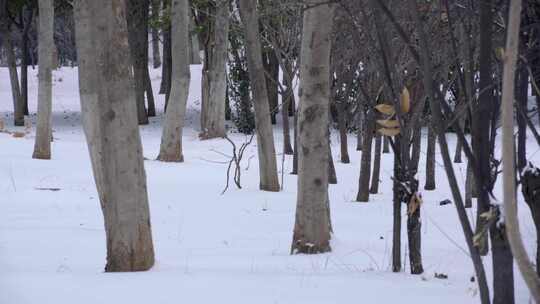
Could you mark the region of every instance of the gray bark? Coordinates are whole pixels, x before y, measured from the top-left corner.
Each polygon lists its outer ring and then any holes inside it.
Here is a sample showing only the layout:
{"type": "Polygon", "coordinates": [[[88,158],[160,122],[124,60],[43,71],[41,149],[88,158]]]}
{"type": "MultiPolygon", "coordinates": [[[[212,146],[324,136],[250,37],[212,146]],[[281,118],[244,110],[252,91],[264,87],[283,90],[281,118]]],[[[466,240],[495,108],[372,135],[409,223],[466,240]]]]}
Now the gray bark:
{"type": "MultiPolygon", "coordinates": [[[[298,127],[298,143],[299,149],[297,206],[291,253],[318,253],[330,251],[331,226],[328,191],[328,168],[322,164],[327,164],[329,147],[328,132],[330,85],[329,81],[331,38],[334,6],[330,4],[321,4],[308,9],[304,12],[301,54],[301,68],[300,72],[301,86],[298,127]]],[[[316,4],[319,0],[307,0],[308,4],[316,4]]]]}
{"type": "Polygon", "coordinates": [[[227,48],[229,28],[229,0],[218,0],[216,4],[217,5],[213,30],[209,35],[214,35],[211,39],[212,43],[207,46],[207,50],[203,72],[202,90],[201,121],[201,131],[200,138],[207,139],[225,137],[226,133],[225,124],[226,75],[227,53],[227,48]]]}
{"type": "Polygon", "coordinates": [[[436,188],[435,181],[435,160],[436,138],[436,134],[431,125],[428,129],[428,137],[426,161],[426,179],[424,187],[425,190],[433,190],[436,188]]]}
{"type": "Polygon", "coordinates": [[[264,70],[261,53],[261,46],[258,22],[258,15],[256,9],[256,2],[251,0],[239,0],[240,15],[242,20],[245,37],[246,47],[246,53],[254,106],[258,148],[260,179],[260,189],[270,191],[279,191],[279,185],[272,126],[270,120],[270,115],[264,70]]]}
{"type": "Polygon", "coordinates": [[[107,263],[104,271],[110,272],[147,270],[153,266],[154,258],[146,182],[141,141],[137,124],[137,111],[135,102],[133,77],[130,66],[128,39],[125,16],[124,0],[76,0],[74,4],[77,49],[79,64],[79,85],[83,126],[87,141],[95,180],[104,216],[107,250],[107,263]]]}
{"type": "Polygon", "coordinates": [[[55,56],[54,33],[54,0],[39,0],[39,20],[38,45],[39,67],[38,76],[39,80],[38,89],[38,108],[37,117],[36,136],[33,155],[32,157],[38,159],[51,159],[52,118],[51,114],[52,108],[52,73],[54,61],[52,56],[55,56]]]}
{"type": "Polygon", "coordinates": [[[182,143],[182,133],[185,119],[186,107],[189,90],[190,79],[189,56],[189,33],[188,29],[189,19],[189,4],[188,0],[173,0],[171,14],[171,34],[172,52],[177,56],[173,56],[172,61],[171,93],[169,99],[168,107],[166,112],[160,149],[158,160],[170,162],[183,162],[182,143]]]}

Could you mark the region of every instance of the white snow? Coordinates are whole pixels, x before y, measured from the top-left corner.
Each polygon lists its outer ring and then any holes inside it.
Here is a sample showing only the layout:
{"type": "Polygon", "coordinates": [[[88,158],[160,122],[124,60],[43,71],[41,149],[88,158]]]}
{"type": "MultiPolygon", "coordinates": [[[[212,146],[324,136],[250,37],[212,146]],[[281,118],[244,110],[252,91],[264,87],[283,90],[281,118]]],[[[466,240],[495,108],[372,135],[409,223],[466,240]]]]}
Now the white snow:
{"type": "MultiPolygon", "coordinates": [[[[339,163],[339,141],[335,133],[332,140],[338,183],[329,189],[334,233],[331,253],[318,255],[289,255],[296,200],[296,177],[291,175],[292,157],[285,157],[284,189],[280,194],[258,191],[256,140],[246,149],[242,175],[242,189],[238,191],[232,182],[227,193],[220,195],[224,187],[226,164],[217,163],[228,159],[216,151],[230,155],[232,146],[224,140],[200,141],[197,136],[199,126],[200,66],[192,66],[192,80],[184,141],[185,163],[173,164],[154,161],[158,153],[161,131],[163,95],[157,95],[158,117],[150,119],[150,125],[141,127],[147,176],[156,259],[156,265],[149,272],[131,273],[104,273],[105,255],[105,237],[102,216],[92,175],[86,144],[80,123],[77,70],[65,67],[54,73],[54,128],[53,159],[49,161],[31,159],[35,130],[22,139],[0,132],[0,304],[131,303],[359,303],[478,303],[477,284],[471,281],[473,270],[453,203],[440,207],[439,202],[447,198],[452,199],[439,155],[437,165],[437,191],[423,191],[422,218],[422,249],[425,274],[418,276],[410,275],[407,255],[406,210],[403,206],[402,254],[405,272],[391,273],[392,191],[391,175],[393,156],[383,153],[380,194],[370,196],[370,203],[354,203],[357,192],[360,152],[355,151],[354,135],[350,137],[351,164],[339,163]],[[436,279],[434,273],[448,274],[448,279],[436,279]],[[41,190],[37,188],[61,188],[57,191],[41,190]],[[247,171],[246,161],[253,156],[247,171]]],[[[0,67],[0,114],[12,131],[12,103],[7,70],[0,67]]],[[[523,235],[532,255],[535,250],[535,232],[527,205],[520,201],[519,213],[523,235]]],[[[530,297],[516,267],[516,303],[527,303],[530,297]]],[[[30,112],[36,112],[37,70],[30,70],[30,112]]],[[[276,151],[281,151],[282,132],[279,126],[275,128],[276,151]]],[[[463,184],[466,171],[465,164],[456,164],[457,174],[463,184]]],[[[154,93],[159,89],[159,70],[152,70],[154,93]]],[[[425,154],[422,154],[419,177],[423,187],[425,154]]],[[[491,257],[485,257],[484,263],[491,278],[491,257]]],[[[244,135],[234,134],[231,138],[239,143],[244,141],[244,135]]],[[[453,154],[456,137],[448,135],[453,154]]],[[[537,146],[531,140],[529,148],[534,154],[537,146]]],[[[471,221],[475,219],[474,210],[469,210],[471,221]]],[[[540,154],[530,159],[538,164],[540,154]]],[[[281,171],[281,154],[277,163],[281,171]]]]}

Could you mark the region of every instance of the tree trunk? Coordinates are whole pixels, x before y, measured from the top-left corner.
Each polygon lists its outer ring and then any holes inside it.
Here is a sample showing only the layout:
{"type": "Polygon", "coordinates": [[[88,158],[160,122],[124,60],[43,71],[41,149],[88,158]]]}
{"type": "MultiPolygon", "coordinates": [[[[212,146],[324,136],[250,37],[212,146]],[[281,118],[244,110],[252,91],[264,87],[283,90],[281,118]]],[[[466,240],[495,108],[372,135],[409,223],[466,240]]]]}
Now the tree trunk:
{"type": "Polygon", "coordinates": [[[426,165],[426,179],[424,187],[425,190],[433,190],[436,188],[435,179],[435,164],[436,136],[435,132],[431,126],[428,129],[428,142],[427,146],[426,165]]]}
{"type": "Polygon", "coordinates": [[[374,162],[371,180],[370,194],[377,194],[379,186],[380,180],[381,155],[382,137],[380,134],[377,134],[375,140],[374,162]]]}
{"type": "MultiPolygon", "coordinates": [[[[513,253],[520,272],[536,303],[540,302],[540,280],[535,272],[524,245],[519,227],[517,211],[515,164],[514,129],[514,111],[516,62],[518,55],[518,50],[521,14],[521,1],[512,1],[510,5],[504,63],[502,89],[502,102],[501,106],[502,116],[502,152],[503,172],[504,224],[502,228],[498,224],[491,227],[490,234],[493,246],[494,292],[494,303],[514,303],[513,253]]],[[[520,74],[520,93],[524,93],[526,108],[527,89],[523,87],[528,85],[526,72],[520,74]]],[[[525,128],[524,121],[520,127],[521,133],[525,128]]],[[[522,102],[523,96],[518,96],[517,102],[522,102]]],[[[520,150],[518,138],[518,152],[520,150]]],[[[520,160],[518,157],[518,165],[520,160]]]]}
{"type": "Polygon", "coordinates": [[[193,64],[201,64],[200,51],[199,37],[197,33],[195,24],[194,20],[190,15],[190,28],[192,32],[190,36],[190,63],[193,64]]]}
{"type": "Polygon", "coordinates": [[[134,87],[136,99],[138,118],[139,124],[143,125],[148,124],[148,115],[145,104],[146,79],[145,78],[145,67],[144,48],[148,49],[148,45],[144,43],[147,39],[147,30],[146,25],[149,0],[126,0],[127,21],[129,36],[130,55],[132,63],[135,85],[134,87]]]}
{"type": "Polygon", "coordinates": [[[328,170],[328,183],[331,184],[337,184],[337,176],[333,159],[333,157],[331,149],[330,141],[329,140],[328,159],[329,163],[328,170]]]}
{"type": "Polygon", "coordinates": [[[288,111],[289,104],[294,103],[294,94],[292,84],[287,81],[287,77],[285,77],[285,72],[284,70],[283,78],[283,82],[286,89],[285,96],[282,96],[282,109],[281,114],[282,112],[283,134],[283,153],[287,155],[293,155],[293,149],[291,145],[289,120],[288,111]]]}
{"type": "Polygon", "coordinates": [[[383,154],[390,153],[389,144],[389,139],[385,136],[383,136],[383,148],[382,152],[383,154]]]}
{"type": "Polygon", "coordinates": [[[473,190],[475,186],[474,184],[474,180],[471,163],[470,164],[470,160],[467,164],[466,174],[465,189],[465,208],[472,208],[472,204],[473,190]]]}
{"type": "Polygon", "coordinates": [[[371,171],[371,161],[372,141],[374,132],[375,124],[374,110],[370,109],[366,115],[363,129],[365,130],[363,138],[363,142],[361,160],[361,165],[360,169],[358,191],[356,201],[361,202],[369,202],[369,182],[371,171]]]}
{"type": "Polygon", "coordinates": [[[347,134],[347,130],[345,118],[345,106],[343,101],[337,103],[338,117],[338,121],[340,138],[340,142],[341,162],[344,163],[350,163],[350,160],[348,152],[347,134]]]}
{"type": "Polygon", "coordinates": [[[21,38],[22,59],[21,62],[21,96],[23,104],[23,109],[24,115],[29,115],[28,106],[28,74],[29,52],[29,37],[28,33],[31,27],[34,13],[34,9],[27,4],[24,7],[22,12],[23,16],[23,28],[21,38]]]}
{"type": "Polygon", "coordinates": [[[392,254],[392,272],[401,272],[401,203],[402,205],[401,198],[399,192],[400,184],[399,182],[400,178],[399,157],[400,153],[400,148],[399,137],[396,137],[394,154],[393,183],[393,223],[392,254]]]}
{"type": "Polygon", "coordinates": [[[247,60],[254,106],[258,148],[260,179],[260,189],[268,191],[279,191],[279,185],[272,126],[270,120],[269,102],[268,100],[264,70],[261,53],[261,46],[259,29],[258,24],[258,15],[256,9],[256,2],[249,0],[239,0],[240,14],[243,24],[247,60]]]}
{"type": "Polygon", "coordinates": [[[521,178],[522,182],[522,188],[521,188],[524,199],[531,211],[533,221],[535,225],[537,238],[536,247],[536,272],[539,277],[540,275],[540,238],[537,237],[540,235],[540,169],[534,167],[530,163],[528,170],[523,170],[521,178]]]}
{"type": "Polygon", "coordinates": [[[166,112],[158,160],[169,162],[183,162],[182,143],[182,133],[184,125],[187,101],[188,97],[190,80],[189,53],[189,33],[188,29],[189,21],[189,0],[172,0],[171,22],[172,52],[177,55],[173,57],[172,64],[172,77],[170,101],[166,112]]]}
{"type": "Polygon", "coordinates": [[[130,70],[128,35],[126,25],[124,0],[77,0],[74,9],[79,70],[82,121],[87,140],[96,184],[104,216],[107,250],[107,264],[105,268],[106,272],[131,271],[145,271],[154,265],[154,254],[151,231],[146,180],[141,142],[137,122],[137,112],[133,90],[134,83],[130,70]]]}
{"type": "Polygon", "coordinates": [[[293,146],[294,146],[293,153],[293,168],[291,174],[296,175],[298,174],[298,110],[296,110],[295,113],[293,121],[294,126],[293,133],[294,131],[293,146]]]}
{"type": "MultiPolygon", "coordinates": [[[[165,105],[165,111],[170,92],[171,84],[171,70],[172,62],[171,39],[171,28],[170,21],[164,24],[163,29],[163,52],[162,73],[162,77],[160,87],[159,94],[166,94],[165,105]]],[[[169,9],[170,5],[170,0],[164,0],[163,2],[164,10],[169,9]]]]}
{"type": "MultiPolygon", "coordinates": [[[[328,184],[328,168],[319,164],[328,163],[328,153],[329,149],[328,130],[330,87],[329,79],[330,63],[331,36],[333,20],[333,4],[320,4],[304,11],[301,56],[301,89],[299,114],[298,137],[300,149],[299,154],[299,169],[296,216],[291,253],[305,253],[312,254],[330,251],[331,225],[329,207],[328,184]]],[[[308,4],[317,4],[318,0],[307,0],[308,4]]]]}
{"type": "Polygon", "coordinates": [[[38,89],[38,110],[37,117],[36,136],[34,150],[32,157],[36,159],[51,159],[52,118],[51,114],[52,110],[52,73],[54,61],[52,57],[56,54],[54,42],[54,0],[43,0],[38,2],[39,6],[39,25],[38,40],[39,72],[38,76],[39,80],[38,89]]]}
{"type": "Polygon", "coordinates": [[[208,35],[212,35],[211,42],[206,47],[206,56],[204,64],[203,77],[203,89],[201,109],[201,131],[200,138],[204,139],[221,138],[225,137],[226,133],[225,126],[225,111],[226,79],[227,75],[226,71],[227,61],[227,47],[229,28],[229,0],[221,0],[217,2],[213,31],[208,35]]]}
{"type": "MultiPolygon", "coordinates": [[[[523,115],[516,115],[517,119],[518,132],[517,143],[517,167],[519,172],[525,167],[527,162],[526,155],[526,135],[527,127],[525,119],[523,115]]],[[[517,91],[516,102],[519,102],[521,104],[521,108],[526,112],[528,107],[528,72],[526,68],[522,67],[519,71],[517,79],[518,83],[517,87],[517,91]]]]}
{"type": "MultiPolygon", "coordinates": [[[[152,46],[152,56],[153,68],[156,69],[161,66],[161,59],[159,45],[159,29],[155,26],[151,26],[152,46]]],[[[151,0],[151,19],[155,21],[159,20],[160,16],[159,9],[161,0],[151,0]]]]}
{"type": "MultiPolygon", "coordinates": [[[[356,120],[357,131],[357,135],[356,150],[361,152],[363,143],[362,142],[364,130],[364,127],[363,129],[365,115],[363,109],[359,109],[358,112],[356,120]]],[[[359,106],[362,107],[362,105],[359,106]]]]}
{"type": "Polygon", "coordinates": [[[7,61],[10,79],[12,96],[13,96],[14,114],[14,126],[24,126],[24,115],[23,102],[21,97],[21,93],[19,83],[18,74],[16,65],[16,61],[11,34],[6,31],[2,32],[4,48],[6,52],[7,56],[7,61]]]}

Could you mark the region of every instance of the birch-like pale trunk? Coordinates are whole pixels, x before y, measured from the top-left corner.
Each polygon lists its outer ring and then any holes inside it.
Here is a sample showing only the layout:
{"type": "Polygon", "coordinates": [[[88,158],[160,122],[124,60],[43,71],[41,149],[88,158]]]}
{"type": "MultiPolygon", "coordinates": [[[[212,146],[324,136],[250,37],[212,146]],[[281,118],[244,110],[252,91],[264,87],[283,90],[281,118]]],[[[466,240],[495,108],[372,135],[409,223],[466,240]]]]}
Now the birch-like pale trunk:
{"type": "Polygon", "coordinates": [[[52,118],[51,114],[52,110],[52,73],[54,61],[53,56],[56,55],[54,41],[54,0],[38,0],[39,10],[38,47],[39,64],[38,79],[39,79],[38,88],[38,106],[37,117],[36,136],[33,154],[32,158],[39,159],[51,159],[52,118]]]}
{"type": "Polygon", "coordinates": [[[501,110],[502,128],[503,192],[505,223],[506,232],[512,253],[525,282],[530,291],[535,302],[540,304],[540,280],[537,275],[526,251],[521,235],[517,213],[515,163],[514,128],[514,112],[515,92],[514,88],[515,80],[516,63],[518,53],[519,31],[520,26],[522,1],[518,0],[510,1],[510,8],[507,37],[504,61],[503,84],[501,110]]]}
{"type": "Polygon", "coordinates": [[[202,139],[221,138],[225,137],[226,133],[225,126],[225,115],[226,83],[227,48],[229,29],[229,0],[218,0],[216,6],[217,6],[213,33],[213,44],[208,52],[209,58],[205,58],[205,68],[203,71],[203,90],[205,90],[202,95],[201,116],[201,132],[200,136],[202,139]]]}
{"type": "Polygon", "coordinates": [[[95,180],[104,216],[107,250],[107,263],[104,271],[110,272],[147,270],[153,266],[154,258],[146,181],[141,141],[138,126],[137,112],[133,87],[134,83],[129,54],[128,36],[125,15],[124,0],[75,0],[74,5],[74,13],[79,70],[79,86],[81,101],[82,122],[88,145],[95,180]]]}
{"type": "Polygon", "coordinates": [[[273,131],[270,119],[270,112],[266,84],[265,74],[262,59],[261,45],[260,38],[258,16],[256,9],[256,1],[250,0],[239,0],[240,15],[242,20],[245,37],[246,54],[248,66],[248,72],[250,77],[254,108],[257,137],[257,144],[259,161],[260,183],[260,189],[262,190],[278,192],[280,188],[279,185],[273,135],[273,131]]]}
{"type": "Polygon", "coordinates": [[[329,132],[328,128],[329,116],[330,84],[329,80],[330,68],[331,33],[332,34],[334,5],[330,4],[319,4],[319,0],[308,0],[307,5],[315,5],[304,12],[301,54],[300,85],[300,100],[298,126],[298,183],[296,217],[291,249],[291,253],[305,253],[312,254],[326,252],[331,250],[330,241],[332,228],[330,218],[328,187],[328,169],[327,165],[329,155],[329,132]]]}
{"type": "Polygon", "coordinates": [[[190,80],[189,55],[189,5],[188,0],[172,0],[171,23],[171,33],[172,53],[176,55],[172,57],[171,92],[165,118],[158,160],[169,162],[183,162],[182,143],[182,138],[190,80]]]}

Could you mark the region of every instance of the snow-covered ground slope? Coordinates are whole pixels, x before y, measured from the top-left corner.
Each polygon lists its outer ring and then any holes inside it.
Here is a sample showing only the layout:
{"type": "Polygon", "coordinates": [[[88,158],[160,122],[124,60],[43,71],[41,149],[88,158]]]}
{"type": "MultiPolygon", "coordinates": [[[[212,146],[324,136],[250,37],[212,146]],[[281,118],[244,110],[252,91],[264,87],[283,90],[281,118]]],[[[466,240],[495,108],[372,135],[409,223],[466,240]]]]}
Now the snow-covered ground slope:
{"type": "MultiPolygon", "coordinates": [[[[156,266],[146,273],[103,273],[105,261],[105,236],[102,216],[92,175],[86,144],[80,123],[77,69],[65,68],[54,73],[54,127],[53,160],[32,160],[35,130],[22,139],[0,132],[0,304],[127,303],[372,303],[479,303],[476,283],[471,281],[473,270],[453,204],[440,206],[438,202],[451,197],[439,154],[437,165],[437,190],[425,192],[422,210],[422,249],[425,272],[422,276],[405,273],[392,273],[390,267],[392,216],[392,155],[383,153],[380,194],[371,196],[369,204],[353,202],[357,192],[360,152],[355,151],[355,139],[350,137],[351,164],[339,163],[338,137],[333,135],[332,142],[339,184],[330,186],[331,211],[334,230],[331,253],[318,255],[289,255],[296,201],[296,177],[291,175],[292,157],[287,156],[282,167],[282,155],[278,154],[278,168],[284,171],[284,190],[279,193],[259,192],[256,141],[247,149],[242,170],[242,190],[232,186],[221,196],[225,183],[226,157],[221,154],[231,154],[231,145],[224,140],[201,141],[197,138],[200,91],[200,67],[193,66],[187,125],[184,136],[185,162],[178,165],[154,161],[158,153],[161,133],[163,95],[157,96],[159,115],[140,130],[143,140],[156,258],[156,266]],[[436,279],[434,273],[446,273],[449,279],[436,279]],[[53,192],[42,188],[59,188],[53,192]]],[[[3,67],[0,71],[0,113],[12,131],[12,103],[7,70],[3,67]]],[[[528,207],[520,201],[521,228],[528,248],[534,254],[535,234],[528,207]]],[[[530,297],[520,276],[516,274],[516,303],[527,303],[530,297]]],[[[37,72],[30,70],[30,112],[36,112],[37,72]]],[[[530,159],[539,166],[540,160],[537,146],[532,140],[529,144],[530,159]]],[[[406,234],[403,230],[402,260],[408,265],[406,234]]],[[[274,134],[278,152],[282,145],[281,129],[277,126],[274,134]]],[[[159,87],[159,70],[153,70],[152,77],[155,93],[159,87]]],[[[424,181],[425,154],[422,154],[419,177],[422,186],[424,181]]],[[[465,168],[464,164],[456,166],[458,178],[464,184],[465,168]]],[[[491,278],[491,257],[485,257],[484,262],[491,278]]],[[[232,134],[232,138],[239,143],[245,140],[244,135],[232,134]]],[[[448,135],[451,146],[455,146],[455,136],[448,135]]]]}

